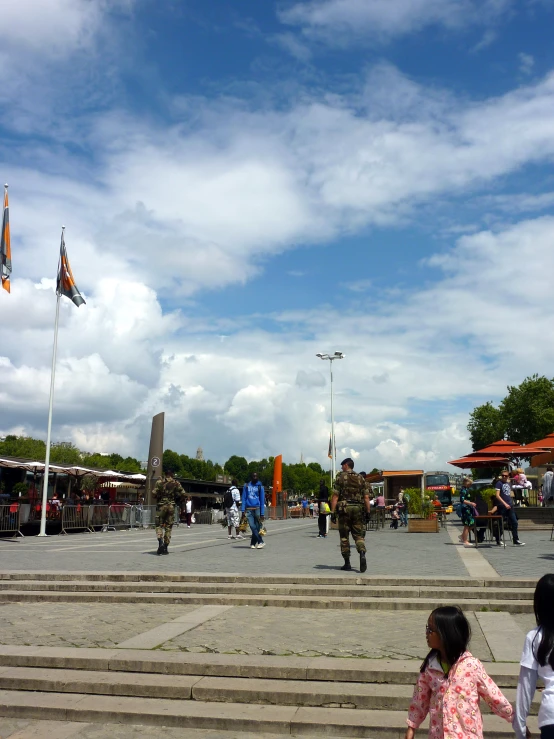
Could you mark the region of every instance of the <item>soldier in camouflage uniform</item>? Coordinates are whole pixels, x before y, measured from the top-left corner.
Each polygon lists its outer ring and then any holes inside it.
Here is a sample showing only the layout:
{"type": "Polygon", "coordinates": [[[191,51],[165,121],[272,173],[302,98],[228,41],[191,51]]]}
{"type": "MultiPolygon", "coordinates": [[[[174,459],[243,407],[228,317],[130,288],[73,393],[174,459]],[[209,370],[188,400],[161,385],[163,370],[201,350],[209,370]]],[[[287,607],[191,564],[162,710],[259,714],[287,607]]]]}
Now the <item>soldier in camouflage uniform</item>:
{"type": "Polygon", "coordinates": [[[342,470],[336,477],[330,506],[332,514],[332,520],[335,521],[338,512],[338,521],[341,552],[345,562],[342,570],[352,570],[350,563],[350,549],[349,534],[352,534],[357,550],[360,555],[360,572],[365,572],[367,568],[365,538],[365,524],[369,515],[371,486],[366,483],[365,478],[354,472],[354,462],[350,457],[341,462],[342,470]]]}
{"type": "Polygon", "coordinates": [[[175,505],[179,503],[184,495],[184,491],[181,485],[168,473],[157,483],[153,493],[157,502],[156,519],[157,517],[156,535],[158,539],[159,545],[157,552],[158,555],[168,554],[168,546],[171,540],[172,530],[175,517],[175,505]]]}

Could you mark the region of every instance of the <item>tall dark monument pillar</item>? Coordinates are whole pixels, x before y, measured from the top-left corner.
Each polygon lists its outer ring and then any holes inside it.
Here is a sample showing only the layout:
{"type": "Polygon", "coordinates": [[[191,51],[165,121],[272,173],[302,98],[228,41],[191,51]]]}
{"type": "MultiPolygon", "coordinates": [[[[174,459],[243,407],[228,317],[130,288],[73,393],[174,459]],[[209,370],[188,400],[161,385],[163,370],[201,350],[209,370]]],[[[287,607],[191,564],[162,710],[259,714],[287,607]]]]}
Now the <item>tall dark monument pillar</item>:
{"type": "Polygon", "coordinates": [[[155,504],[153,497],[152,492],[156,484],[162,475],[163,446],[164,436],[164,411],[153,417],[148,460],[146,487],[146,504],[151,505],[155,504]]]}

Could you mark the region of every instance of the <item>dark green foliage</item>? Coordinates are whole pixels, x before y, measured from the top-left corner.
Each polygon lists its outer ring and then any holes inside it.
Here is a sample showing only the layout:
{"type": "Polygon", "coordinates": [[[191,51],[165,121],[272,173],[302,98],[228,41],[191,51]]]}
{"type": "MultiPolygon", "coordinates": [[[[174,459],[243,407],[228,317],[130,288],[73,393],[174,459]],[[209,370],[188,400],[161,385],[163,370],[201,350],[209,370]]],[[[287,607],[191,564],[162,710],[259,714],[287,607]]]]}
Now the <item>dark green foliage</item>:
{"type": "Polygon", "coordinates": [[[497,408],[490,402],[475,408],[470,417],[468,428],[474,450],[480,449],[503,438],[507,438],[519,444],[528,444],[554,432],[554,380],[536,374],[527,378],[518,386],[508,386],[508,393],[497,408]]]}

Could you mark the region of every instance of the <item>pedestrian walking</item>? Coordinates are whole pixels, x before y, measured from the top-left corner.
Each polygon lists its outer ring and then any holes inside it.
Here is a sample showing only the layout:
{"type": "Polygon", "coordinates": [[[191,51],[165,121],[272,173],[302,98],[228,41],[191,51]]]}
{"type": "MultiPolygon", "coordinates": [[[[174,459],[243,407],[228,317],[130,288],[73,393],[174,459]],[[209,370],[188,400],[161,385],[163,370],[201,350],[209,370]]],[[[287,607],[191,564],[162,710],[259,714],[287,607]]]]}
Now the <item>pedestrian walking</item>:
{"type": "Polygon", "coordinates": [[[243,488],[241,511],[246,514],[251,531],[251,549],[260,549],[266,547],[263,539],[259,532],[264,519],[265,507],[265,493],[264,488],[258,478],[258,473],[253,473],[250,481],[245,484],[243,488]]]}
{"type": "Polygon", "coordinates": [[[231,540],[244,538],[239,530],[240,519],[239,506],[241,499],[240,493],[238,487],[238,481],[233,478],[231,486],[224,496],[224,506],[228,527],[228,539],[231,540]]]}
{"type": "Polygon", "coordinates": [[[537,626],[526,635],[520,667],[516,698],[516,706],[513,726],[517,739],[525,739],[530,735],[526,725],[537,683],[539,677],[544,685],[538,716],[538,724],[541,734],[541,739],[554,739],[554,574],[546,574],[538,581],[534,595],[534,609],[537,626]]]}
{"type": "Polygon", "coordinates": [[[156,530],[156,534],[159,546],[158,545],[157,555],[167,555],[172,533],[175,516],[175,505],[179,503],[184,493],[182,486],[168,473],[157,483],[153,493],[157,503],[156,516],[157,523],[156,530]]]}
{"type": "Polygon", "coordinates": [[[348,571],[352,570],[350,562],[350,543],[349,538],[351,534],[360,557],[360,572],[364,573],[367,569],[365,537],[365,524],[370,514],[370,498],[371,488],[361,476],[354,472],[354,461],[350,458],[345,458],[341,464],[342,471],[336,477],[330,506],[333,521],[338,520],[341,552],[344,559],[344,566],[340,569],[348,571]]]}
{"type": "Polygon", "coordinates": [[[192,497],[188,496],[185,503],[185,516],[187,528],[191,527],[193,512],[193,506],[192,497]]]}
{"type": "Polygon", "coordinates": [[[428,735],[430,739],[483,739],[482,718],[479,707],[479,700],[483,699],[494,713],[510,722],[513,716],[512,706],[486,672],[481,662],[467,650],[471,633],[469,623],[460,608],[456,606],[446,606],[435,609],[430,615],[426,627],[426,638],[430,651],[422,664],[411,702],[407,722],[406,739],[413,739],[415,733],[429,712],[430,718],[428,735]]]}
{"type": "Polygon", "coordinates": [[[399,513],[400,517],[401,525],[407,527],[408,523],[408,508],[407,501],[404,497],[404,493],[402,488],[398,495],[397,502],[397,509],[399,513]]]}
{"type": "Polygon", "coordinates": [[[460,493],[461,518],[463,526],[463,531],[459,541],[466,547],[473,547],[476,545],[469,542],[469,534],[470,528],[474,526],[475,522],[476,503],[469,498],[469,487],[471,486],[472,482],[471,478],[465,477],[462,482],[460,493]]]}
{"type": "Polygon", "coordinates": [[[302,512],[302,518],[306,517],[308,513],[308,508],[309,504],[307,499],[304,495],[301,502],[302,512]]]}
{"type": "Polygon", "coordinates": [[[495,484],[496,492],[496,503],[500,512],[504,518],[504,528],[511,528],[513,544],[517,546],[524,546],[524,543],[519,539],[518,532],[518,520],[513,506],[513,502],[511,496],[511,489],[509,473],[507,470],[503,470],[499,481],[495,484]]]}
{"type": "Polygon", "coordinates": [[[318,538],[326,538],[327,536],[328,518],[330,514],[330,508],[328,503],[329,497],[329,491],[324,480],[320,480],[318,507],[318,529],[319,531],[318,538]]]}

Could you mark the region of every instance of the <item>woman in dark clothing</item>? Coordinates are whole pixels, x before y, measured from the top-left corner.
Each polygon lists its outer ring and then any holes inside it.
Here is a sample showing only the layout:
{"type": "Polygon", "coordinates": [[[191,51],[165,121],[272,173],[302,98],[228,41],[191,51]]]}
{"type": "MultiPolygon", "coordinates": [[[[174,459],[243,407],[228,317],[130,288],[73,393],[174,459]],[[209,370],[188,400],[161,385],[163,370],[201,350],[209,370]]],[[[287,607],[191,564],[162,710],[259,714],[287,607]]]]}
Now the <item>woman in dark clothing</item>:
{"type": "Polygon", "coordinates": [[[460,492],[461,516],[462,523],[464,527],[463,532],[460,538],[461,543],[466,547],[473,547],[476,545],[469,543],[469,535],[470,527],[474,526],[475,521],[474,518],[476,506],[476,503],[470,500],[469,495],[469,487],[472,482],[470,478],[464,478],[460,492]]]}

